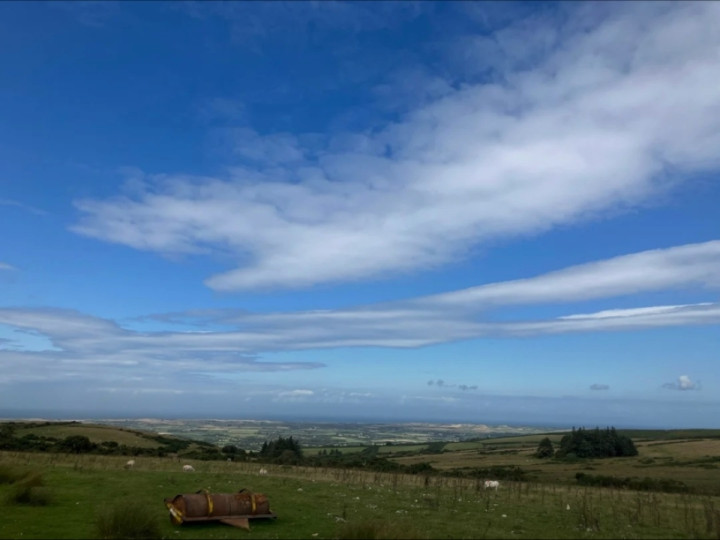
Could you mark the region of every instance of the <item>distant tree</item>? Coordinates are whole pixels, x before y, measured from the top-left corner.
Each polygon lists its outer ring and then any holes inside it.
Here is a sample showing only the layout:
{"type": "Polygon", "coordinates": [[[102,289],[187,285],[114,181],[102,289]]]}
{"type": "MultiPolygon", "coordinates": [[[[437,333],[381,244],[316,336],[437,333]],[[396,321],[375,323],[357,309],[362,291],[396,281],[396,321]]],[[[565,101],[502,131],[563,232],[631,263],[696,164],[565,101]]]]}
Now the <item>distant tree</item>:
{"type": "Polygon", "coordinates": [[[539,458],[549,458],[554,456],[555,450],[552,442],[549,437],[545,437],[540,441],[536,451],[535,456],[539,458]]]}
{"type": "Polygon", "coordinates": [[[291,436],[288,438],[278,437],[278,439],[270,442],[265,441],[260,449],[259,457],[268,460],[287,464],[300,462],[303,457],[302,449],[300,443],[291,436]]]}
{"type": "Polygon", "coordinates": [[[614,427],[601,430],[597,427],[593,430],[577,429],[573,427],[572,432],[561,439],[560,446],[555,455],[559,457],[567,458],[573,456],[580,458],[593,458],[612,457],[635,456],[638,452],[633,442],[629,437],[618,434],[614,427]]]}
{"type": "Polygon", "coordinates": [[[446,445],[446,442],[440,441],[435,441],[430,443],[429,443],[426,449],[427,454],[428,453],[438,453],[436,454],[442,453],[446,445]]]}
{"type": "Polygon", "coordinates": [[[87,436],[79,435],[73,435],[67,437],[59,443],[60,450],[72,453],[77,453],[77,454],[90,452],[97,447],[87,436]]]}

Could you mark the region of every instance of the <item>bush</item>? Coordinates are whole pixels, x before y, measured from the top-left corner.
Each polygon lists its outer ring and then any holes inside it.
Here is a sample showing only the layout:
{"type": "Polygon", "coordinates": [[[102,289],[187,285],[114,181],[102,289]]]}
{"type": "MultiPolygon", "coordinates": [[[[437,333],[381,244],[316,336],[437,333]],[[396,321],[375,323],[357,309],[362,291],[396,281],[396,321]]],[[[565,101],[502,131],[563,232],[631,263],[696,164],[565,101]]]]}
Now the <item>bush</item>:
{"type": "Polygon", "coordinates": [[[37,506],[43,506],[48,505],[51,501],[51,495],[48,489],[44,487],[44,482],[41,473],[31,473],[14,483],[7,497],[7,502],[11,504],[23,504],[37,506]]]}
{"type": "Polygon", "coordinates": [[[655,479],[647,477],[641,479],[633,477],[617,477],[605,475],[590,475],[582,472],[578,472],[575,477],[578,484],[588,486],[610,487],[615,488],[622,488],[640,491],[656,491],[670,493],[686,493],[690,491],[689,487],[684,483],[680,481],[672,479],[655,479]]]}
{"type": "Polygon", "coordinates": [[[504,480],[513,481],[528,481],[527,472],[520,467],[514,466],[494,466],[483,468],[473,468],[465,470],[459,469],[454,469],[444,474],[450,476],[466,476],[471,478],[504,480]]]}
{"type": "Polygon", "coordinates": [[[135,499],[120,499],[114,505],[100,511],[96,519],[96,528],[97,538],[108,539],[158,539],[162,537],[160,526],[156,512],[143,503],[135,499]]]}
{"type": "Polygon", "coordinates": [[[0,465],[0,484],[12,484],[23,477],[27,474],[25,471],[21,471],[7,465],[0,465]]]}
{"type": "Polygon", "coordinates": [[[406,472],[410,474],[428,474],[438,472],[430,463],[426,462],[420,462],[407,466],[406,472]]]}
{"type": "Polygon", "coordinates": [[[539,458],[548,458],[553,457],[555,451],[552,442],[549,437],[544,437],[540,442],[534,455],[539,458]]]}
{"type": "Polygon", "coordinates": [[[65,451],[69,453],[73,453],[77,454],[86,453],[96,449],[97,445],[91,442],[88,436],[78,435],[67,436],[62,442],[58,443],[58,447],[61,451],[65,451]]]}

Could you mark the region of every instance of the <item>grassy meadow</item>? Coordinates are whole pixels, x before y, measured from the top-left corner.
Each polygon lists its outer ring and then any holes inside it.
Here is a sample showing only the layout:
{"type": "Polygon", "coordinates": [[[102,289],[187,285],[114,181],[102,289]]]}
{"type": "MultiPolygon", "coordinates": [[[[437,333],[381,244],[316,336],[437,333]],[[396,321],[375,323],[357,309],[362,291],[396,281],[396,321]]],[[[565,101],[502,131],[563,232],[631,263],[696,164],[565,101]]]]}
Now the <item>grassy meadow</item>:
{"type": "MultiPolygon", "coordinates": [[[[522,482],[502,480],[498,490],[484,490],[481,478],[374,472],[361,470],[272,465],[249,462],[205,461],[163,457],[137,456],[133,469],[124,469],[128,456],[0,451],[0,538],[112,538],[112,527],[108,528],[108,513],[125,523],[146,519],[153,521],[153,533],[144,537],[165,538],[325,538],[697,538],[720,539],[720,475],[716,460],[720,454],[720,440],[714,432],[702,431],[675,437],[666,432],[634,434],[639,453],[638,457],[570,461],[540,460],[531,455],[542,437],[535,435],[445,444],[440,452],[422,453],[427,445],[386,445],[380,449],[397,462],[429,462],[437,470],[519,465],[530,479],[522,482]],[[278,520],[251,520],[249,531],[214,522],[178,526],[171,523],[162,499],[203,489],[218,493],[231,493],[244,488],[267,496],[278,520]],[[665,476],[682,481],[690,488],[689,494],[578,486],[575,480],[576,472],[617,476],[665,476]],[[182,473],[184,463],[192,464],[196,472],[182,473]],[[268,469],[268,475],[258,474],[261,467],[268,469]]],[[[94,433],[101,440],[107,440],[110,432],[94,433]]],[[[550,439],[559,440],[561,434],[552,434],[550,439]]],[[[123,431],[117,437],[133,435],[123,431]]]]}

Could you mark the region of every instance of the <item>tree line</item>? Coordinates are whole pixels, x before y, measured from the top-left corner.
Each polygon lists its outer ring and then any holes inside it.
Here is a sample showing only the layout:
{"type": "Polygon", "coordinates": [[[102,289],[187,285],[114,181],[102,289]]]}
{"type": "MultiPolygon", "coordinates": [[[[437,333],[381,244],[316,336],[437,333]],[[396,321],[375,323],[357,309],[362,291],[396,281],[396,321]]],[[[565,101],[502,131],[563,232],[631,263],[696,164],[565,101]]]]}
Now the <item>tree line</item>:
{"type": "Polygon", "coordinates": [[[631,438],[618,433],[614,427],[608,427],[602,430],[598,427],[592,430],[587,430],[581,427],[577,429],[573,427],[571,433],[562,437],[557,450],[555,449],[551,440],[547,437],[543,438],[540,442],[535,453],[536,457],[543,458],[555,457],[561,459],[618,457],[635,456],[639,454],[631,438]]]}

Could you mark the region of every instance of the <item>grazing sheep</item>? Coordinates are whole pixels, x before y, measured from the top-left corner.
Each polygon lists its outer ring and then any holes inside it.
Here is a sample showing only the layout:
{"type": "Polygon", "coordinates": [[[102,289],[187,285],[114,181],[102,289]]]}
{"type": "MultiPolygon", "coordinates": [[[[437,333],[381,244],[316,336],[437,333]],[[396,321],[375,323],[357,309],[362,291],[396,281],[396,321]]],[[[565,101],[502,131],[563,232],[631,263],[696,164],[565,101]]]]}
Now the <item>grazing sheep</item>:
{"type": "Polygon", "coordinates": [[[188,464],[184,464],[186,465],[183,465],[183,471],[186,472],[194,472],[195,470],[193,466],[188,464]]]}
{"type": "Polygon", "coordinates": [[[267,469],[264,467],[258,471],[258,474],[262,474],[263,475],[267,474],[267,469]]]}
{"type": "Polygon", "coordinates": [[[495,480],[486,480],[484,483],[484,488],[487,489],[493,489],[497,490],[499,486],[499,481],[495,480]]]}
{"type": "Polygon", "coordinates": [[[133,460],[129,460],[124,466],[125,469],[130,469],[134,467],[135,463],[135,461],[133,460]]]}

